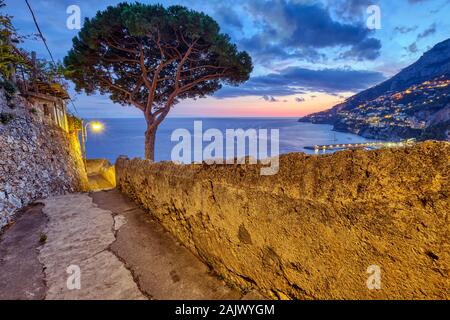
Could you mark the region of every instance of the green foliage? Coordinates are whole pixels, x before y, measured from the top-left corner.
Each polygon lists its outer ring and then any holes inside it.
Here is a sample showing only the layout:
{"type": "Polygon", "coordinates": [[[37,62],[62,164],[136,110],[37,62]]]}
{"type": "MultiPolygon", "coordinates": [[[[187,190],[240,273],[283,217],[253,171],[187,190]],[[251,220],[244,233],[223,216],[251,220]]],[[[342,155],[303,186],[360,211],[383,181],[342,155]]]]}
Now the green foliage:
{"type": "MultiPolygon", "coordinates": [[[[13,49],[12,43],[16,43],[21,41],[21,37],[17,33],[11,22],[11,16],[0,12],[0,76],[4,79],[8,79],[11,75],[12,70],[11,66],[16,64],[22,62],[22,58],[15,53],[13,49]]],[[[5,6],[4,0],[0,0],[0,9],[4,8],[5,6]]]]}
{"type": "Polygon", "coordinates": [[[14,95],[17,91],[17,89],[15,85],[9,81],[5,80],[1,81],[0,79],[0,88],[3,88],[5,92],[5,94],[7,101],[10,101],[14,95]]]}
{"type": "Polygon", "coordinates": [[[166,8],[160,5],[136,4],[121,3],[96,14],[94,18],[85,20],[83,28],[73,40],[73,47],[63,61],[67,69],[65,75],[75,83],[77,91],[85,91],[88,95],[97,92],[109,95],[112,101],[127,105],[134,105],[147,112],[147,116],[155,114],[164,107],[171,106],[180,99],[205,97],[220,89],[223,84],[238,85],[248,80],[253,67],[250,56],[245,52],[239,52],[228,36],[221,33],[219,25],[210,17],[203,13],[190,10],[181,6],[173,6],[166,8]]]}
{"type": "MultiPolygon", "coordinates": [[[[16,83],[32,83],[31,78],[36,76],[35,80],[50,84],[59,83],[64,89],[68,86],[60,80],[64,77],[64,68],[62,64],[54,64],[42,59],[38,59],[36,65],[32,65],[31,55],[26,51],[17,47],[17,44],[22,42],[30,36],[20,35],[14,27],[12,21],[12,17],[4,13],[0,12],[0,80],[3,79],[4,81],[11,80],[14,69],[16,72],[16,83]]],[[[4,0],[0,0],[0,10],[4,8],[5,4],[4,0]]]]}
{"type": "Polygon", "coordinates": [[[3,112],[1,112],[0,115],[0,123],[4,124],[5,125],[12,121],[15,117],[14,115],[9,113],[3,112]]]}
{"type": "Polygon", "coordinates": [[[46,243],[48,238],[46,234],[42,233],[41,233],[39,238],[39,242],[40,244],[44,244],[46,243]]]}
{"type": "Polygon", "coordinates": [[[45,74],[46,81],[50,83],[60,82],[60,79],[64,77],[65,75],[65,68],[63,64],[58,62],[54,63],[44,59],[39,59],[37,62],[37,68],[44,76],[45,74]]]}
{"type": "Polygon", "coordinates": [[[419,140],[423,141],[428,140],[439,140],[446,141],[448,137],[447,138],[447,134],[450,130],[450,119],[449,121],[445,121],[435,125],[427,127],[419,138],[419,140]]]}
{"type": "Polygon", "coordinates": [[[67,116],[69,132],[76,132],[82,129],[82,120],[71,114],[67,114],[67,116]]]}

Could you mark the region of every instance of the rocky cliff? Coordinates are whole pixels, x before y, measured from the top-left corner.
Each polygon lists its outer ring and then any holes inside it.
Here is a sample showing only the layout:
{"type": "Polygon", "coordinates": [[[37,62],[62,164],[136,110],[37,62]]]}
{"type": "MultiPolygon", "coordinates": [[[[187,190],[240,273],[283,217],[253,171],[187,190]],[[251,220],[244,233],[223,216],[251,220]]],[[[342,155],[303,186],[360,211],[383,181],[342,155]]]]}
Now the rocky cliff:
{"type": "Polygon", "coordinates": [[[281,156],[279,174],[272,176],[260,176],[258,165],[235,166],[179,165],[168,163],[153,164],[145,160],[120,158],[116,161],[117,182],[119,189],[145,208],[187,247],[230,283],[246,290],[255,288],[270,298],[291,299],[450,299],[450,239],[449,202],[450,190],[449,171],[450,143],[426,142],[407,149],[360,150],[339,152],[333,155],[311,156],[300,153],[281,156]],[[380,272],[380,290],[370,286],[373,273],[378,267],[380,272]]]}
{"type": "Polygon", "coordinates": [[[444,75],[450,75],[450,39],[449,39],[437,44],[430,50],[424,53],[422,57],[417,61],[401,71],[396,75],[388,80],[370,89],[364,91],[349,99],[349,103],[355,106],[361,101],[372,100],[388,91],[396,92],[404,90],[412,85],[419,84],[425,81],[444,75]]]}
{"type": "Polygon", "coordinates": [[[318,123],[334,124],[336,130],[352,132],[369,138],[390,139],[420,138],[422,134],[426,133],[426,138],[430,137],[441,140],[446,140],[450,129],[449,115],[450,101],[450,38],[436,45],[422,56],[419,60],[401,71],[397,75],[378,85],[363,91],[349,98],[343,103],[339,104],[328,110],[303,117],[300,121],[318,123]]]}
{"type": "Polygon", "coordinates": [[[87,177],[81,155],[80,147],[77,135],[73,132],[67,133],[51,123],[38,121],[31,106],[22,97],[16,97],[7,102],[2,91],[0,89],[0,114],[2,118],[0,122],[0,227],[4,226],[18,209],[39,198],[87,189],[87,177]]]}

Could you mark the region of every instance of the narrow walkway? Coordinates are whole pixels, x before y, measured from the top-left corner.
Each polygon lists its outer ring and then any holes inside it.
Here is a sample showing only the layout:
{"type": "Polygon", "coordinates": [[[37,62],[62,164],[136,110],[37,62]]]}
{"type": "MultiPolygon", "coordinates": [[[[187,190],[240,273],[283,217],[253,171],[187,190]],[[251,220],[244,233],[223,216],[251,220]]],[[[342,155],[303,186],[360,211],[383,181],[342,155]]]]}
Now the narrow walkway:
{"type": "Polygon", "coordinates": [[[239,291],[227,287],[225,283],[210,273],[209,269],[189,251],[178,243],[161,225],[116,190],[111,190],[82,194],[72,194],[43,200],[41,205],[29,207],[13,226],[5,231],[0,238],[0,299],[188,299],[258,299],[258,295],[251,293],[243,297],[239,291]],[[80,289],[75,288],[79,278],[80,289]],[[76,279],[77,269],[80,277],[76,279]]]}
{"type": "Polygon", "coordinates": [[[46,290],[44,279],[44,274],[42,266],[39,262],[37,249],[40,245],[40,241],[44,241],[43,233],[47,219],[42,211],[42,205],[35,205],[28,207],[21,212],[17,213],[15,223],[7,229],[0,236],[0,300],[21,300],[25,299],[30,300],[40,300],[44,298],[46,290]]]}
{"type": "Polygon", "coordinates": [[[89,174],[88,176],[89,190],[95,191],[110,190],[114,188],[114,186],[100,174],[89,174]]]}
{"type": "Polygon", "coordinates": [[[43,211],[49,219],[45,231],[47,242],[40,248],[39,259],[45,270],[45,277],[47,288],[46,299],[144,299],[145,297],[139,290],[130,273],[119,259],[108,249],[115,240],[114,231],[114,220],[110,211],[101,209],[94,205],[91,198],[86,194],[72,194],[52,198],[42,201],[45,205],[43,211]],[[76,278],[78,272],[79,278],[79,289],[76,278]]]}

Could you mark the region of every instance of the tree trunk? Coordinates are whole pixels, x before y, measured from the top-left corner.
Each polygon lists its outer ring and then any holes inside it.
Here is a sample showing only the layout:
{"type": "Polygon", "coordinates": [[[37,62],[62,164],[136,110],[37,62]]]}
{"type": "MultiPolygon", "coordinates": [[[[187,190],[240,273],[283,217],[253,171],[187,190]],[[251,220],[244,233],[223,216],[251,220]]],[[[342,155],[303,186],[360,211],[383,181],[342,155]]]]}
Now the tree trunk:
{"type": "Polygon", "coordinates": [[[154,161],[154,154],[156,135],[156,129],[158,128],[148,125],[145,134],[145,158],[148,160],[154,161]]]}

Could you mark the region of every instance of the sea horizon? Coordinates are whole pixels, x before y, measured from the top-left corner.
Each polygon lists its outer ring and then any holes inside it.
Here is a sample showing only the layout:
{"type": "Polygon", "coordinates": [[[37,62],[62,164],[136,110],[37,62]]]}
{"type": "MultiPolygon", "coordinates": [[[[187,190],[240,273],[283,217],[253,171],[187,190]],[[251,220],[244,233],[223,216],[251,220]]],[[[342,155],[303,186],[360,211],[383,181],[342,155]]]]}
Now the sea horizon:
{"type": "MultiPolygon", "coordinates": [[[[280,134],[279,145],[280,155],[295,152],[302,152],[308,154],[315,154],[314,150],[304,149],[308,146],[327,144],[360,143],[374,141],[354,134],[334,131],[332,125],[304,123],[298,121],[297,117],[280,118],[256,117],[169,117],[158,127],[155,149],[155,161],[171,161],[171,149],[179,142],[173,142],[170,138],[175,129],[186,129],[193,134],[194,121],[202,121],[203,131],[214,128],[219,130],[225,135],[225,129],[279,129],[280,134]]],[[[98,118],[94,119],[104,123],[105,131],[97,134],[89,132],[86,145],[87,149],[87,158],[93,159],[98,158],[105,158],[114,164],[118,156],[125,155],[131,158],[144,158],[144,134],[146,127],[145,118],[98,118]]],[[[204,145],[209,144],[204,141],[204,145]]]]}

